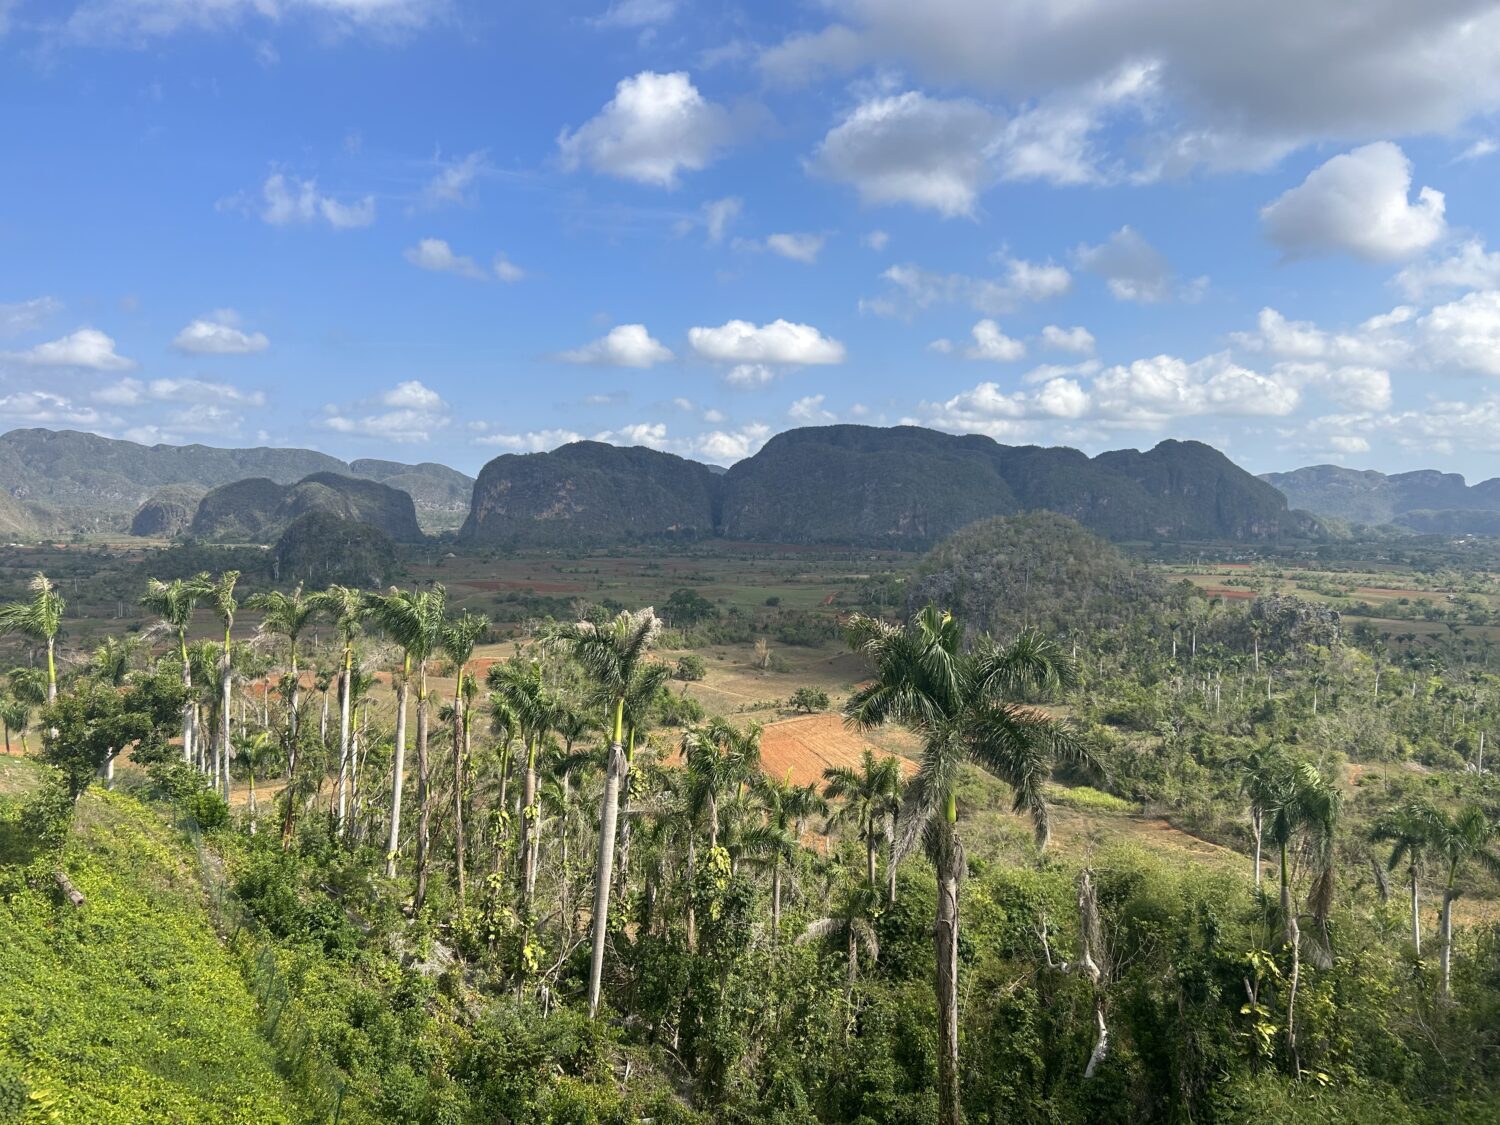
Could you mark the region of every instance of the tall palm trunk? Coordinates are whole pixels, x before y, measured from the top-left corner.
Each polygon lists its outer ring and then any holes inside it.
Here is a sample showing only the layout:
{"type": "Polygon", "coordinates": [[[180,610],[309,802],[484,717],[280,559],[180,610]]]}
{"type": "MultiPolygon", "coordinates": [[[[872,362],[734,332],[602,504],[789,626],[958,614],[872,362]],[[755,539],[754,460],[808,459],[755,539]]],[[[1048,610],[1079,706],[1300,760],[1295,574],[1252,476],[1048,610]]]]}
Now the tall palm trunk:
{"type": "Polygon", "coordinates": [[[386,862],[386,876],[393,879],[396,874],[396,865],[399,846],[402,794],[404,775],[407,724],[409,660],[406,660],[396,694],[396,722],[393,764],[390,826],[386,862]]]}
{"type": "Polygon", "coordinates": [[[232,663],[229,630],[225,630],[224,649],[221,659],[221,686],[219,737],[220,776],[222,787],[222,794],[227,805],[230,797],[231,718],[232,702],[232,663]]]}
{"type": "Polygon", "coordinates": [[[781,856],[779,851],[773,856],[772,877],[772,943],[776,945],[779,935],[781,912],[782,884],[781,856]]]}
{"type": "Polygon", "coordinates": [[[612,738],[606,770],[605,788],[601,803],[599,844],[592,926],[589,989],[589,1006],[590,1018],[596,1017],[599,1003],[616,837],[621,776],[624,767],[623,722],[624,697],[615,700],[612,738]]]}
{"type": "Polygon", "coordinates": [[[536,872],[537,828],[537,810],[536,735],[529,735],[526,742],[526,761],[523,785],[521,871],[523,916],[529,918],[534,891],[536,872]]]}
{"type": "Polygon", "coordinates": [[[1452,920],[1452,903],[1458,896],[1456,886],[1457,863],[1450,865],[1448,881],[1444,889],[1440,920],[1440,950],[1441,982],[1440,995],[1446,1001],[1451,999],[1451,960],[1453,939],[1452,920]]]}
{"type": "MultiPolygon", "coordinates": [[[[616,878],[619,885],[617,892],[622,899],[625,895],[628,877],[632,829],[631,819],[627,816],[620,825],[619,860],[616,878]]],[[[625,758],[621,780],[620,805],[628,810],[629,805],[636,735],[636,729],[632,726],[628,732],[625,748],[625,758]]]]}
{"type": "Polygon", "coordinates": [[[1252,809],[1251,815],[1254,855],[1254,885],[1258,892],[1262,884],[1262,851],[1263,829],[1263,812],[1257,807],[1252,809]]]}
{"type": "Polygon", "coordinates": [[[464,820],[463,811],[464,770],[463,765],[463,732],[465,723],[463,694],[464,672],[460,666],[455,692],[454,706],[453,745],[455,869],[459,911],[464,909],[466,889],[464,820]]]}
{"type": "Polygon", "coordinates": [[[956,824],[957,814],[955,797],[949,793],[943,815],[939,821],[938,897],[934,931],[939,1029],[938,1085],[940,1125],[959,1125],[962,1119],[960,1100],[958,1040],[958,964],[960,851],[956,824]]]}
{"type": "Polygon", "coordinates": [[[686,926],[687,946],[690,951],[696,951],[696,916],[692,897],[696,874],[696,842],[690,826],[688,841],[686,872],[688,888],[688,894],[686,914],[686,926]]]}
{"type": "Polygon", "coordinates": [[[346,828],[349,783],[352,692],[352,645],[346,644],[344,649],[343,670],[341,681],[340,720],[340,750],[337,801],[337,828],[340,838],[344,836],[346,828]]]}
{"type": "Polygon", "coordinates": [[[191,697],[191,670],[185,633],[179,633],[179,646],[182,665],[182,675],[181,682],[186,695],[183,707],[182,738],[184,762],[190,765],[194,763],[193,729],[194,711],[194,703],[191,697]]]}
{"type": "Polygon", "coordinates": [[[1293,1065],[1294,1072],[1300,1079],[1300,1060],[1296,1044],[1295,1008],[1300,982],[1300,927],[1292,902],[1289,883],[1289,869],[1286,843],[1279,844],[1280,874],[1280,899],[1284,925],[1284,938],[1291,951],[1291,968],[1288,984],[1288,1004],[1286,1030],[1288,1051],[1293,1065]]]}
{"type": "Polygon", "coordinates": [[[886,863],[887,905],[895,905],[897,898],[897,867],[895,850],[896,844],[895,816],[891,815],[888,819],[886,838],[887,837],[886,863]]]}
{"type": "Polygon", "coordinates": [[[48,680],[47,689],[47,702],[49,706],[56,704],[57,690],[57,670],[55,654],[55,637],[50,635],[46,639],[48,680]]]}
{"type": "Polygon", "coordinates": [[[877,870],[877,840],[872,827],[871,831],[866,834],[866,857],[867,883],[872,890],[878,889],[877,870]]]}
{"type": "Polygon", "coordinates": [[[431,813],[430,788],[430,769],[428,757],[428,705],[425,663],[418,667],[418,693],[416,709],[417,730],[416,739],[418,762],[418,787],[419,815],[416,851],[416,863],[417,873],[414,903],[418,911],[424,905],[427,890],[431,813]]]}
{"type": "Polygon", "coordinates": [[[1414,862],[1409,869],[1411,919],[1413,940],[1416,955],[1420,958],[1421,950],[1421,933],[1418,870],[1414,862]]]}

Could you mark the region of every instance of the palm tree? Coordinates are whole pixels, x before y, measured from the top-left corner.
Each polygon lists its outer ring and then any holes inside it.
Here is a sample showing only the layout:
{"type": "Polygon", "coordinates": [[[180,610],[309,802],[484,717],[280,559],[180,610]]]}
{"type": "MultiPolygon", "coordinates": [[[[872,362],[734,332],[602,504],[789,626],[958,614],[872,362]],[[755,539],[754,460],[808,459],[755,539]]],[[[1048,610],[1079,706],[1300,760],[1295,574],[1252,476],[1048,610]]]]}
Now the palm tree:
{"type": "Polygon", "coordinates": [[[386,594],[369,596],[365,604],[372,621],[404,651],[405,670],[398,699],[398,733],[393,775],[391,828],[386,871],[393,876],[398,846],[404,746],[404,718],[406,683],[413,668],[417,676],[416,745],[418,760],[418,827],[415,858],[416,878],[414,905],[419,911],[426,899],[431,817],[430,787],[431,779],[428,758],[428,663],[440,647],[446,615],[446,590],[441,584],[436,584],[424,591],[405,591],[392,587],[386,594]]]}
{"type": "Polygon", "coordinates": [[[858,972],[860,949],[864,950],[870,961],[879,960],[879,941],[870,919],[879,909],[879,895],[876,889],[868,885],[848,887],[835,901],[835,909],[830,915],[812,921],[798,939],[798,943],[819,939],[829,939],[842,945],[847,955],[847,966],[845,990],[845,1024],[844,1035],[846,1042],[853,1020],[853,994],[858,972]]]}
{"type": "Polygon", "coordinates": [[[440,639],[441,648],[456,670],[453,710],[453,742],[456,879],[459,909],[463,909],[465,898],[465,849],[463,796],[465,779],[464,764],[467,726],[468,666],[476,646],[488,630],[489,622],[486,616],[466,611],[457,618],[445,623],[440,639]]]}
{"type": "MultiPolygon", "coordinates": [[[[637,742],[647,735],[653,708],[664,686],[670,678],[671,670],[665,663],[653,661],[638,666],[632,676],[623,711],[625,736],[625,765],[621,780],[620,805],[629,808],[637,742]]],[[[620,824],[619,856],[617,880],[622,894],[626,884],[629,868],[632,821],[628,816],[620,824]]]]}
{"type": "Polygon", "coordinates": [[[1289,850],[1299,842],[1311,858],[1313,885],[1308,897],[1326,955],[1327,921],[1332,901],[1334,832],[1340,806],[1339,792],[1321,776],[1312,763],[1275,750],[1267,772],[1265,832],[1278,849],[1280,898],[1284,942],[1291,952],[1292,964],[1288,982],[1287,1044],[1295,1072],[1300,1076],[1300,1060],[1296,1045],[1295,1009],[1300,979],[1301,949],[1301,928],[1291,895],[1289,850]]]}
{"type": "Polygon", "coordinates": [[[1419,876],[1431,833],[1430,808],[1417,804],[1396,809],[1376,823],[1371,831],[1371,840],[1390,842],[1393,848],[1387,865],[1392,871],[1405,862],[1409,885],[1412,936],[1416,955],[1421,956],[1421,927],[1419,897],[1419,876]]]}
{"type": "MultiPolygon", "coordinates": [[[[97,681],[118,689],[125,685],[134,671],[142,645],[140,638],[135,636],[111,636],[106,637],[94,651],[90,660],[89,673],[97,681]]],[[[116,755],[122,747],[114,747],[99,771],[108,788],[112,788],[116,755]]]]}
{"type": "Polygon", "coordinates": [[[23,755],[26,751],[25,742],[25,734],[31,718],[32,705],[25,700],[11,696],[0,699],[0,725],[3,725],[5,750],[8,757],[11,753],[11,732],[17,733],[22,741],[23,755]]]}
{"type": "Polygon", "coordinates": [[[222,782],[222,793],[227,804],[230,791],[229,764],[231,752],[231,716],[232,650],[231,633],[238,604],[233,592],[241,573],[235,569],[223,572],[207,589],[207,597],[214,612],[224,626],[222,651],[220,665],[220,707],[218,747],[215,760],[215,779],[222,782]]]}
{"type": "Polygon", "coordinates": [[[318,613],[326,615],[333,623],[341,641],[340,670],[340,724],[337,821],[338,831],[341,837],[345,831],[349,775],[349,764],[354,666],[354,641],[367,610],[366,599],[360,591],[344,585],[333,585],[326,590],[315,593],[308,599],[318,613]]]}
{"type": "Polygon", "coordinates": [[[929,606],[903,627],[858,614],[846,626],[847,640],[873,665],[875,680],[848,699],[845,720],[864,730],[889,722],[901,723],[918,735],[924,745],[920,768],[906,789],[894,858],[898,862],[921,837],[939,878],[935,930],[939,1024],[939,1122],[954,1125],[960,1121],[958,1054],[958,884],[965,867],[958,827],[956,787],[962,765],[970,760],[1009,783],[1013,791],[1013,809],[1030,814],[1039,848],[1046,845],[1051,827],[1042,787],[1058,757],[1082,758],[1082,753],[1063,726],[1041,711],[1014,701],[1018,697],[1073,684],[1073,665],[1053,641],[1029,629],[1003,648],[986,639],[966,650],[962,625],[950,614],[929,606]]]}
{"type": "Polygon", "coordinates": [[[553,727],[561,706],[547,686],[541,661],[518,659],[502,664],[492,665],[488,675],[488,686],[513,719],[520,734],[525,753],[522,805],[522,845],[521,856],[522,916],[529,922],[535,884],[538,822],[538,756],[553,727]]]}
{"type": "MultiPolygon", "coordinates": [[[[298,584],[290,594],[278,590],[252,595],[246,602],[246,607],[263,615],[258,630],[262,635],[284,638],[288,644],[287,713],[287,727],[289,735],[296,740],[300,694],[299,639],[319,611],[317,603],[304,593],[302,584],[298,584]]],[[[295,761],[288,763],[289,772],[295,769],[295,761]]]]}
{"type": "Polygon", "coordinates": [[[274,743],[268,731],[258,731],[252,735],[242,736],[237,739],[237,750],[236,757],[244,763],[248,776],[248,800],[249,832],[253,837],[257,831],[257,810],[256,777],[257,772],[268,760],[274,749],[274,743]]]}
{"type": "Polygon", "coordinates": [[[1440,925],[1441,956],[1441,995],[1445,1000],[1451,998],[1452,905],[1461,893],[1458,881],[1461,870],[1470,863],[1476,864],[1495,877],[1500,877],[1500,823],[1493,819],[1478,804],[1467,804],[1451,815],[1430,805],[1415,806],[1414,811],[1425,823],[1425,836],[1430,851],[1445,862],[1446,870],[1440,925]]]}
{"type": "Polygon", "coordinates": [[[32,595],[31,600],[0,605],[0,636],[17,633],[45,644],[47,656],[47,702],[49,706],[56,702],[57,690],[56,639],[60,630],[65,607],[65,601],[58,588],[39,570],[27,584],[32,595]]]}
{"type": "Polygon", "coordinates": [[[1240,793],[1249,798],[1253,845],[1254,885],[1258,891],[1262,884],[1262,849],[1265,831],[1265,818],[1267,809],[1273,800],[1276,774],[1282,763],[1279,754],[1270,747],[1262,747],[1247,755],[1240,763],[1240,793]]]}
{"type": "Polygon", "coordinates": [[[202,573],[189,580],[175,579],[167,583],[155,578],[148,579],[147,590],[140,600],[140,605],[159,616],[158,630],[171,633],[175,637],[181,666],[182,682],[186,695],[183,710],[182,740],[184,762],[192,763],[194,751],[194,703],[191,693],[192,686],[191,665],[188,652],[187,635],[198,600],[208,591],[209,575],[202,573]]]}
{"type": "Polygon", "coordinates": [[[582,621],[560,628],[554,636],[565,645],[609,702],[611,739],[600,809],[600,831],[592,927],[589,990],[590,1018],[596,1017],[599,1003],[619,809],[621,775],[627,767],[624,755],[624,707],[636,669],[646,663],[647,656],[660,631],[660,622],[650,607],[634,612],[623,612],[606,624],[582,621]]]}
{"type": "MultiPolygon", "coordinates": [[[[866,873],[869,886],[877,886],[876,860],[881,835],[887,836],[888,849],[894,846],[893,820],[899,812],[903,781],[899,758],[889,755],[877,755],[867,746],[863,751],[859,769],[832,766],[824,771],[825,784],[823,794],[828,800],[842,802],[829,819],[829,825],[852,824],[866,847],[866,873]]],[[[889,849],[887,855],[887,901],[894,903],[896,866],[889,849]]]]}
{"type": "Polygon", "coordinates": [[[827,812],[827,801],[812,783],[805,786],[792,785],[789,770],[786,779],[777,779],[764,775],[757,776],[754,785],[770,836],[768,841],[772,868],[772,943],[776,943],[780,932],[783,864],[793,860],[800,845],[801,834],[807,820],[816,813],[827,812]]]}

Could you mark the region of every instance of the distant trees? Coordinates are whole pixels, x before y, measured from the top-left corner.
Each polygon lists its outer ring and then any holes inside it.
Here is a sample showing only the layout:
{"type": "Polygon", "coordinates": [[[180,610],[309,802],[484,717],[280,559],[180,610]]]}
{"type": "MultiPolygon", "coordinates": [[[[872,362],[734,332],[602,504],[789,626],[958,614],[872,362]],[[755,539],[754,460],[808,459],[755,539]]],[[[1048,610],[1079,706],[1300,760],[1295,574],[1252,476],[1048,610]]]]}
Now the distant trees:
{"type": "Polygon", "coordinates": [[[830,705],[830,699],[828,693],[823,689],[811,686],[804,686],[795,690],[789,699],[792,709],[811,714],[815,712],[827,710],[830,705]]]}

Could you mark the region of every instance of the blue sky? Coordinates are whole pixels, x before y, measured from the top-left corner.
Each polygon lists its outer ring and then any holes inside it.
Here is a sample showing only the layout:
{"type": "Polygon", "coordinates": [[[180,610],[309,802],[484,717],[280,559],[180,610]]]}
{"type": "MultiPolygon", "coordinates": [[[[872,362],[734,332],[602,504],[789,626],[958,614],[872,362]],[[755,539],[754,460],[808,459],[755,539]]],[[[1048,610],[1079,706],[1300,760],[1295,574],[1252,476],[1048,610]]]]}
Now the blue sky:
{"type": "Polygon", "coordinates": [[[854,0],[746,5],[660,0],[514,5],[443,0],[0,0],[0,426],[68,426],[146,441],[308,445],[339,455],[442,461],[471,472],[491,456],[595,436],[729,464],[788,426],[831,421],[911,422],[1018,443],[1071,444],[1092,452],[1183,436],[1210,441],[1256,472],[1326,461],[1391,470],[1438,466],[1479,479],[1500,474],[1500,233],[1496,221],[1500,88],[1500,8],[1490,2],[1270,1],[1253,6],[1166,0],[927,0],[854,0]]]}

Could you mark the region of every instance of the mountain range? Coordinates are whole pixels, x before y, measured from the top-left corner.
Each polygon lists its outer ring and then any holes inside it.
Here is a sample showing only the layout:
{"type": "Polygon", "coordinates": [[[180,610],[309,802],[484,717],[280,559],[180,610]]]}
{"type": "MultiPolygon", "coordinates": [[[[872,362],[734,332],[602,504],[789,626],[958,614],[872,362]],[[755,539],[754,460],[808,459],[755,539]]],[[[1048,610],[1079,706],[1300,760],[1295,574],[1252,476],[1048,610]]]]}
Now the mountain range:
{"type": "Polygon", "coordinates": [[[1489,479],[1470,486],[1462,475],[1425,470],[1389,475],[1371,470],[1358,470],[1324,464],[1282,473],[1265,474],[1260,478],[1281,491],[1292,505],[1323,517],[1334,518],[1354,524],[1401,526],[1418,533],[1495,535],[1500,527],[1500,478],[1489,479]]]}

